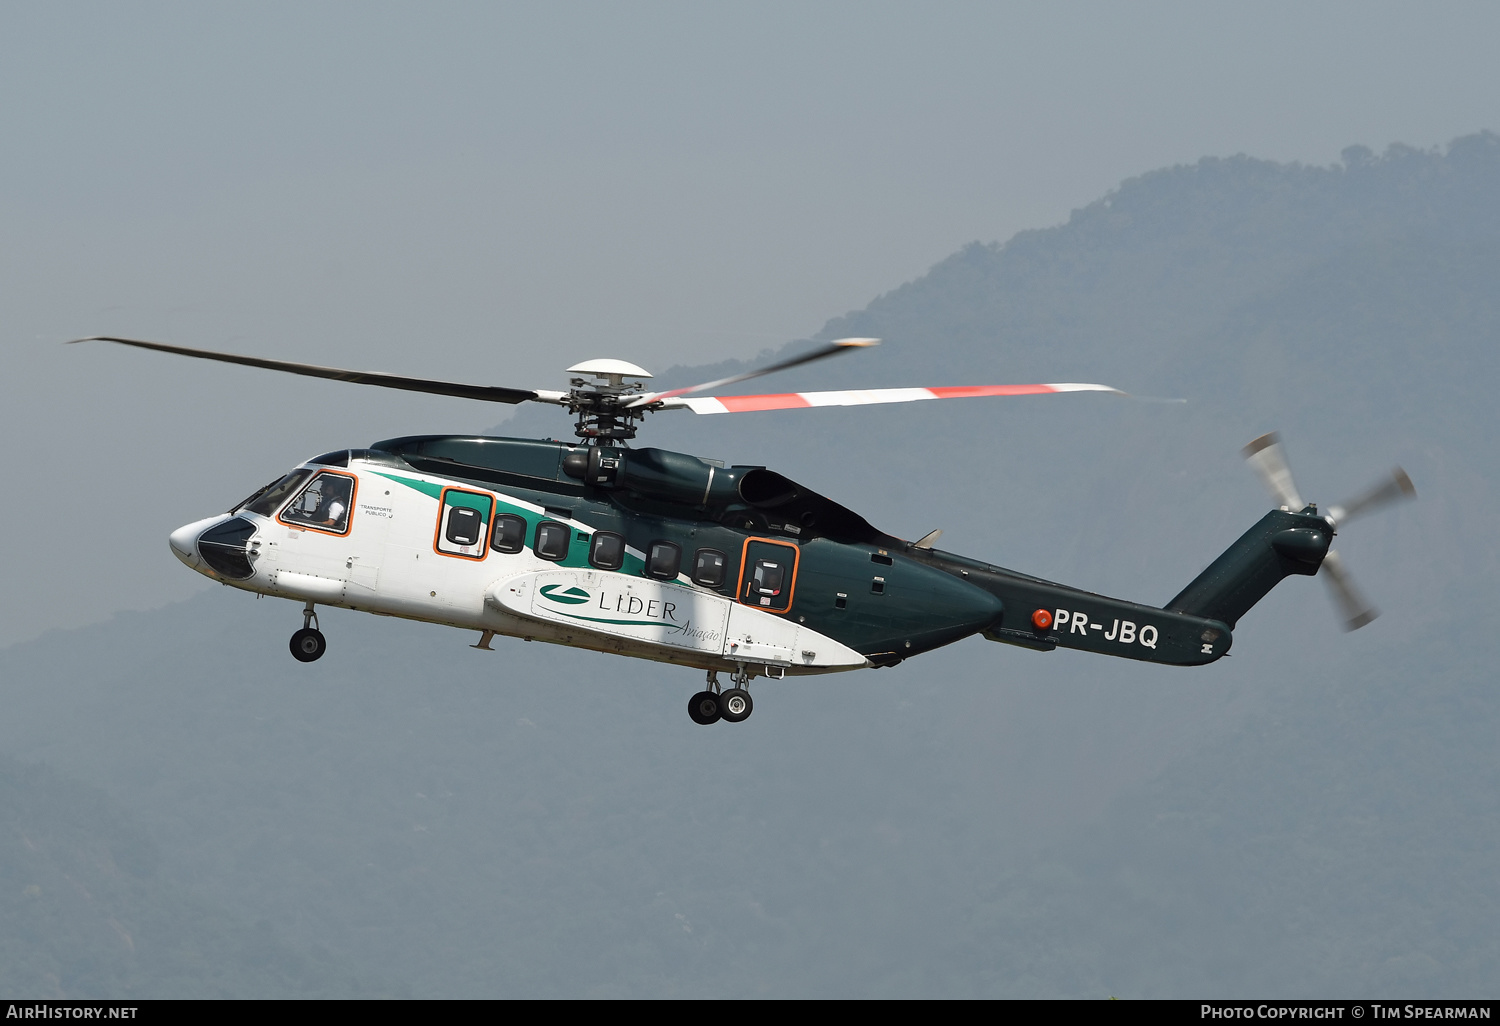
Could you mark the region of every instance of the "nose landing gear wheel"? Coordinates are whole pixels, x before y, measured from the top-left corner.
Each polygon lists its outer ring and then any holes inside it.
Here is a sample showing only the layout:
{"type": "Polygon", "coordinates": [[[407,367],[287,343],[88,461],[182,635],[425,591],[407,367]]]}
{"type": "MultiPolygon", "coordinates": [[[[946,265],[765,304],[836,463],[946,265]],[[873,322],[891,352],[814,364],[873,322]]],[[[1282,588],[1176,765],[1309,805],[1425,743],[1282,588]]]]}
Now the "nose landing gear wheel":
{"type": "Polygon", "coordinates": [[[732,722],[740,722],[748,718],[753,710],[753,703],[749,692],[740,688],[730,688],[717,697],[720,714],[725,721],[732,722]]]}
{"type": "Polygon", "coordinates": [[[707,725],[717,722],[721,717],[720,696],[711,691],[703,691],[693,695],[689,703],[689,715],[694,722],[703,725],[707,725]]]}
{"type": "Polygon", "coordinates": [[[319,630],[312,628],[304,628],[295,632],[291,638],[289,647],[292,655],[300,662],[313,662],[322,656],[326,650],[326,639],[319,630]]]}

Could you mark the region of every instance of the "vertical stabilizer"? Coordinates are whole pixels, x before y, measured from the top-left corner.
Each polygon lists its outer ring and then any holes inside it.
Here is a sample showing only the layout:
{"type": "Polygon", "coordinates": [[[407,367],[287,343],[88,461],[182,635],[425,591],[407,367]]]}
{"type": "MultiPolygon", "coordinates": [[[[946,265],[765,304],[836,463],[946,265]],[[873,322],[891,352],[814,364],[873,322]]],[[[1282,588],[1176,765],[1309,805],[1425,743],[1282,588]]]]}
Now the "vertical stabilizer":
{"type": "Polygon", "coordinates": [[[1246,532],[1165,607],[1171,610],[1222,621],[1233,628],[1240,617],[1288,575],[1316,575],[1329,548],[1334,532],[1333,525],[1316,513],[1316,507],[1308,506],[1298,514],[1274,509],[1246,532]]]}

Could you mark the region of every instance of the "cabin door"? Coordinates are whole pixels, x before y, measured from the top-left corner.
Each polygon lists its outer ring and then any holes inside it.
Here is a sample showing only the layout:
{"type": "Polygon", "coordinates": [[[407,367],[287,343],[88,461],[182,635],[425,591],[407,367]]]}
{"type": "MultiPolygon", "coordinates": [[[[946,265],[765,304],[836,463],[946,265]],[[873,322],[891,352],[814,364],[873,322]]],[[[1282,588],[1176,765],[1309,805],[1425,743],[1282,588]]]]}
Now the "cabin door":
{"type": "Polygon", "coordinates": [[[759,538],[746,540],[742,556],[738,596],[740,603],[773,612],[787,612],[793,599],[799,549],[793,544],[759,538]]]}

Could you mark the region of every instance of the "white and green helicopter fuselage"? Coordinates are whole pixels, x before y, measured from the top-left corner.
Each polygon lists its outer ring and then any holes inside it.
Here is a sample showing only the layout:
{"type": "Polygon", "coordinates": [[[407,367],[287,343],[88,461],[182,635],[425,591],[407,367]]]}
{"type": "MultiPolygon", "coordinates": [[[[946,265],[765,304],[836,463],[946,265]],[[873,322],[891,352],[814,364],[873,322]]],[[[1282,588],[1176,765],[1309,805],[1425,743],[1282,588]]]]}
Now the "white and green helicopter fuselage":
{"type": "MultiPolygon", "coordinates": [[[[732,555],[721,540],[688,551],[688,567],[672,530],[633,545],[625,541],[629,514],[611,516],[607,509],[581,510],[555,495],[549,503],[531,490],[496,488],[420,471],[385,453],[357,450],[339,467],[309,462],[226,515],[188,524],[171,534],[171,549],[188,566],[227,585],[270,596],[438,623],[483,632],[479,648],[499,634],[715,670],[776,676],[854,669],[871,665],[863,654],[807,625],[805,615],[789,615],[799,552],[785,537],[760,540],[770,566],[751,567],[751,596],[737,602],[739,559],[750,545],[750,534],[732,555]]],[[[561,449],[559,443],[529,443],[561,449]]]]}

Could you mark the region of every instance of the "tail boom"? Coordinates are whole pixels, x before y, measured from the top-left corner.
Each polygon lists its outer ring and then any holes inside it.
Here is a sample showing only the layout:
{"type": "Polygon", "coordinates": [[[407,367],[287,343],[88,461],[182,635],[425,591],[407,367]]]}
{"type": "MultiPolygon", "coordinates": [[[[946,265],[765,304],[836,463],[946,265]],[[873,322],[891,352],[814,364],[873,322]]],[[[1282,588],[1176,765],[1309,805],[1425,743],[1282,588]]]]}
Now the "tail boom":
{"type": "Polygon", "coordinates": [[[1059,647],[1171,665],[1201,665],[1216,661],[1229,651],[1238,619],[1282,580],[1291,575],[1315,575],[1328,552],[1335,526],[1310,506],[1300,513],[1273,510],[1243,535],[1163,608],[1106,597],[937,550],[908,553],[995,595],[1003,611],[981,632],[987,639],[1047,652],[1059,647]]]}
{"type": "Polygon", "coordinates": [[[1066,648],[1171,665],[1202,665],[1216,660],[1227,652],[1233,640],[1229,625],[1214,619],[1095,594],[945,552],[930,550],[920,558],[998,597],[1003,611],[981,632],[988,639],[1040,651],[1066,648]]]}
{"type": "Polygon", "coordinates": [[[996,582],[1004,591],[1005,613],[983,634],[988,639],[1046,651],[1058,647],[1171,665],[1201,665],[1215,661],[1228,652],[1233,640],[1229,626],[1217,620],[1113,598],[1053,584],[1041,587],[996,582]]]}

